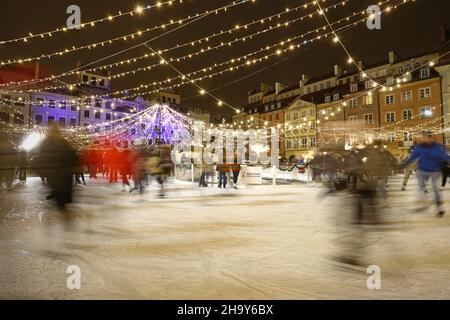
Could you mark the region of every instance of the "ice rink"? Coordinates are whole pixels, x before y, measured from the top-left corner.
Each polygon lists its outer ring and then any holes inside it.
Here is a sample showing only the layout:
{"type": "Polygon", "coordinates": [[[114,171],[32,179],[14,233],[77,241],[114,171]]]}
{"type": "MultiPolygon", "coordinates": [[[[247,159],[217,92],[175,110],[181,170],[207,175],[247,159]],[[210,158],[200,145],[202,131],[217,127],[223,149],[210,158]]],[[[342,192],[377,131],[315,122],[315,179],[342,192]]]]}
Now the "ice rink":
{"type": "MultiPolygon", "coordinates": [[[[419,207],[417,187],[413,177],[407,192],[401,191],[401,177],[394,177],[389,184],[389,204],[380,211],[383,223],[361,226],[350,225],[354,210],[352,197],[345,194],[330,196],[318,202],[317,196],[323,190],[319,184],[267,185],[224,190],[213,187],[206,189],[184,182],[172,182],[168,185],[166,199],[158,199],[158,187],[153,183],[143,195],[127,193],[120,185],[110,185],[103,180],[87,181],[88,185],[75,188],[75,202],[64,215],[56,211],[53,204],[45,199],[48,191],[39,179],[32,178],[25,184],[19,184],[11,191],[0,190],[0,298],[41,299],[358,299],[425,298],[450,299],[450,213],[438,220],[433,206],[420,211],[414,210],[419,207]],[[335,258],[349,242],[360,248],[363,264],[359,267],[348,267],[336,262],[335,258]],[[366,284],[368,276],[366,269],[370,264],[381,267],[381,290],[369,290],[366,284]],[[81,290],[69,290],[66,286],[67,268],[73,265],[79,266],[81,271],[81,290]]],[[[449,210],[450,192],[446,190],[446,205],[449,210]]]]}

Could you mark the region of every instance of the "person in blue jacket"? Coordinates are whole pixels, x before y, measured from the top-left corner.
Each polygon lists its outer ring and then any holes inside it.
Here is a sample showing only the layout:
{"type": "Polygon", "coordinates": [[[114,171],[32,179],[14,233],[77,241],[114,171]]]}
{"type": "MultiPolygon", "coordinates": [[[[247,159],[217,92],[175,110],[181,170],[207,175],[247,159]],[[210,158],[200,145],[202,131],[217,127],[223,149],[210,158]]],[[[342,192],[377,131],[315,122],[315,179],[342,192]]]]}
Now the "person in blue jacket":
{"type": "Polygon", "coordinates": [[[416,146],[416,147],[409,158],[404,162],[404,167],[406,167],[418,159],[418,172],[417,176],[420,189],[426,194],[426,184],[431,178],[431,181],[435,197],[436,204],[438,208],[438,216],[442,217],[445,213],[442,195],[440,188],[440,182],[442,170],[450,161],[450,157],[446,152],[444,146],[434,141],[432,132],[426,131],[428,132],[424,132],[424,142],[416,146]]]}

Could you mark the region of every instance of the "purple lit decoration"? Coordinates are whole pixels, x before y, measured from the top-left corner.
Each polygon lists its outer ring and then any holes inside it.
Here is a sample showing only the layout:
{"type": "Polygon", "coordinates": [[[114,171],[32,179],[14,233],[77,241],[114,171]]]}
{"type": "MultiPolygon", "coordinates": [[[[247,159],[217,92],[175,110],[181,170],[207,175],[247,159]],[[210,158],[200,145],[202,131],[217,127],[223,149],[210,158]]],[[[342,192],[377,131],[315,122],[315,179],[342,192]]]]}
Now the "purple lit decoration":
{"type": "Polygon", "coordinates": [[[120,145],[127,144],[132,145],[139,141],[145,144],[173,144],[179,141],[180,137],[189,136],[191,131],[191,124],[192,120],[187,116],[176,111],[166,105],[161,105],[157,104],[147,109],[141,113],[135,114],[130,116],[128,122],[123,122],[112,126],[113,129],[109,132],[105,131],[100,135],[91,129],[91,139],[98,141],[118,141],[120,145]]]}

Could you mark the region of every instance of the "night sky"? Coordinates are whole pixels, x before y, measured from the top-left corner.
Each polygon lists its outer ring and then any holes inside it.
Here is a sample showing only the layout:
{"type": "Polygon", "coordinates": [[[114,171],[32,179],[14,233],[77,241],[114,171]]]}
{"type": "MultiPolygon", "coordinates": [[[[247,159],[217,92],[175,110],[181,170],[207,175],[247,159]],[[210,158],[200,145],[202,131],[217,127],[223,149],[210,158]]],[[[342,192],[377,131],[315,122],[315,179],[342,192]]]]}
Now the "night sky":
{"type": "MultiPolygon", "coordinates": [[[[393,50],[404,57],[436,48],[440,44],[439,30],[442,25],[450,25],[450,0],[416,0],[382,17],[382,30],[369,31],[363,23],[347,31],[340,36],[356,60],[363,60],[367,65],[387,58],[387,52],[393,50]]],[[[302,73],[315,76],[330,72],[335,64],[346,66],[346,57],[341,47],[327,39],[266,62],[200,82],[201,86],[208,90],[219,88],[213,93],[219,98],[236,107],[246,103],[247,91],[258,87],[260,80],[270,84],[278,80],[290,86],[297,82],[302,73]],[[226,85],[245,76],[249,78],[226,85]],[[262,72],[248,76],[264,68],[262,72]]],[[[155,8],[140,16],[124,17],[81,30],[73,31],[45,39],[36,38],[28,42],[0,46],[0,60],[11,58],[20,58],[58,51],[67,47],[78,46],[108,39],[167,22],[171,19],[178,19],[228,4],[232,0],[184,0],[182,4],[176,3],[171,7],[155,8]]],[[[37,33],[50,30],[64,25],[67,18],[66,9],[69,5],[78,4],[82,11],[82,22],[129,10],[139,4],[144,5],[155,2],[132,0],[57,0],[22,1],[0,0],[0,20],[1,40],[24,36],[30,32],[37,33]]],[[[243,4],[218,15],[212,15],[151,43],[152,48],[162,49],[198,39],[207,35],[271,15],[291,7],[310,2],[309,0],[258,0],[254,3],[243,4]]],[[[186,73],[239,56],[326,24],[324,18],[316,16],[255,38],[228,48],[217,50],[196,57],[188,62],[174,64],[177,68],[186,73]]],[[[90,51],[86,50],[42,61],[45,70],[49,73],[58,73],[73,69],[77,60],[87,63],[150,39],[160,34],[158,30],[131,41],[117,43],[90,51]]],[[[114,81],[113,90],[136,86],[140,84],[163,80],[177,75],[168,65],[114,81]]],[[[232,112],[225,107],[219,108],[214,100],[206,96],[191,98],[199,90],[187,84],[181,90],[185,105],[206,108],[212,111],[232,112]]],[[[311,7],[269,22],[236,32],[231,35],[217,38],[206,44],[212,46],[255,32],[279,21],[290,20],[313,11],[311,7]]],[[[327,15],[331,21],[342,18],[355,11],[361,11],[376,1],[370,0],[350,0],[346,6],[330,10],[327,15]]],[[[103,62],[109,63],[141,55],[149,51],[144,46],[103,62]]],[[[203,45],[169,52],[163,57],[177,57],[200,49],[203,45]]],[[[157,59],[148,59],[138,64],[112,69],[114,73],[155,63],[157,59]]],[[[326,0],[323,7],[341,0],[326,0]]]]}

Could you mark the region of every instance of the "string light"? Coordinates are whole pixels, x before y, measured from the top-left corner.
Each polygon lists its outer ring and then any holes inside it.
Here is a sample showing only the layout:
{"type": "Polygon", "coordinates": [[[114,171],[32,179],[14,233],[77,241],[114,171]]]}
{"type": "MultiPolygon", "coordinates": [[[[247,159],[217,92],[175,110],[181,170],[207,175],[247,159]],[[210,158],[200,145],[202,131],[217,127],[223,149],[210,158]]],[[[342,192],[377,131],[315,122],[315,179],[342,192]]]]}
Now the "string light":
{"type": "MultiPolygon", "coordinates": [[[[183,57],[176,58],[178,62],[199,54],[207,52],[221,47],[225,47],[235,43],[267,32],[272,31],[295,22],[302,21],[306,17],[302,15],[302,17],[294,19],[282,24],[273,25],[265,29],[249,35],[245,37],[225,43],[224,43],[212,48],[209,47],[190,54],[183,57]]],[[[235,32],[235,27],[227,30],[211,34],[202,38],[182,44],[178,44],[174,46],[160,51],[163,53],[189,46],[194,46],[219,36],[226,35],[235,32]]],[[[85,72],[101,70],[105,70],[109,68],[121,66],[125,63],[135,63],[150,56],[146,54],[137,57],[126,59],[111,64],[82,70],[85,72]]],[[[14,84],[26,84],[31,82],[38,83],[63,77],[73,75],[78,73],[78,71],[74,71],[70,72],[66,72],[59,75],[35,80],[29,80],[0,84],[0,86],[10,86],[14,84]]],[[[303,5],[292,9],[288,12],[280,12],[267,17],[265,17],[260,20],[251,22],[245,25],[246,28],[253,25],[257,24],[262,20],[271,20],[276,17],[279,18],[284,14],[299,10],[303,5]]],[[[340,3],[329,7],[335,8],[341,4],[343,5],[350,0],[345,0],[340,3]]]]}
{"type": "MultiPolygon", "coordinates": [[[[173,21],[166,24],[163,24],[142,30],[139,30],[133,33],[116,37],[111,39],[89,44],[77,47],[73,46],[72,48],[68,49],[67,48],[58,52],[54,52],[49,54],[43,54],[39,56],[17,59],[11,59],[0,62],[0,66],[22,63],[51,58],[57,56],[61,56],[70,53],[86,49],[92,50],[98,47],[102,47],[113,43],[119,41],[125,41],[130,38],[134,38],[138,36],[142,36],[145,32],[146,33],[159,29],[164,29],[168,26],[184,23],[191,20],[197,19],[204,16],[210,15],[211,11],[207,9],[204,13],[198,14],[181,19],[177,21],[171,20],[173,21]]],[[[214,9],[215,12],[223,11],[227,11],[227,9],[233,7],[247,3],[252,0],[241,0],[237,1],[234,1],[230,4],[220,8],[214,9]]]]}
{"type": "MultiPolygon", "coordinates": [[[[86,26],[93,26],[99,23],[108,21],[112,21],[117,18],[127,16],[133,16],[134,12],[141,14],[145,11],[151,10],[152,8],[165,6],[165,5],[169,6],[173,4],[173,2],[183,3],[183,0],[170,0],[172,1],[160,2],[155,5],[148,5],[144,7],[138,6],[133,10],[125,12],[120,12],[114,15],[109,15],[103,18],[98,19],[90,21],[80,24],[80,27],[83,28],[86,26]]],[[[56,29],[40,33],[32,34],[34,33],[29,33],[28,36],[7,40],[0,41],[0,45],[2,45],[10,43],[27,42],[32,39],[36,38],[40,38],[51,37],[56,34],[62,32],[66,32],[75,29],[71,29],[66,27],[56,28],[56,29]]]]}
{"type": "MultiPolygon", "coordinates": [[[[245,55],[238,58],[234,58],[224,63],[215,66],[215,67],[220,66],[244,59],[252,56],[263,51],[267,51],[279,45],[291,42],[296,39],[303,38],[308,35],[320,31],[323,27],[318,28],[285,40],[273,45],[267,46],[266,47],[251,53],[245,55]]],[[[114,75],[108,77],[108,79],[113,79],[121,77],[132,74],[139,71],[144,71],[152,69],[152,68],[161,64],[161,61],[160,63],[149,66],[144,67],[114,75]]],[[[117,94],[121,94],[124,90],[131,91],[142,88],[148,88],[150,85],[142,86],[135,88],[124,89],[111,93],[113,95],[117,94]]],[[[176,61],[178,62],[187,58],[195,54],[190,53],[184,56],[176,58],[170,58],[169,61],[176,61]]],[[[40,90],[50,90],[61,89],[66,86],[53,86],[51,87],[46,87],[40,90]]],[[[152,85],[162,84],[164,83],[171,82],[173,79],[158,82],[154,82],[152,85]]],[[[204,52],[218,48],[222,47],[224,45],[222,44],[215,47],[209,47],[208,50],[204,50],[204,52]]],[[[283,54],[287,49],[282,50],[280,49],[276,51],[277,56],[283,54]]],[[[296,46],[292,45],[288,48],[291,50],[295,49],[295,47],[299,48],[301,44],[297,44],[296,46]]],[[[258,59],[251,61],[247,61],[247,65],[258,62],[258,59]]],[[[346,20],[346,18],[334,22],[334,24],[339,24],[346,20]]],[[[229,42],[231,43],[240,41],[244,38],[238,38],[229,42]]],[[[327,37],[328,33],[324,35],[318,36],[314,39],[319,39],[323,36],[327,37]]],[[[362,22],[366,19],[362,19],[356,23],[362,22]]],[[[198,71],[191,73],[191,75],[195,75],[198,71]]],[[[305,44],[309,41],[304,40],[303,44],[305,44]]],[[[272,55],[264,57],[266,59],[272,55]]],[[[202,69],[212,69],[210,67],[202,69]]],[[[343,28],[352,25],[349,24],[343,28]]],[[[33,93],[33,90],[28,91],[33,93]]],[[[38,90],[34,90],[35,92],[40,91],[38,90]]],[[[24,92],[22,91],[14,91],[17,92],[24,92]]],[[[387,0],[387,2],[391,0],[387,0]]],[[[310,40],[311,42],[314,40],[310,40]]],[[[167,50],[163,50],[162,52],[167,50]]]]}

